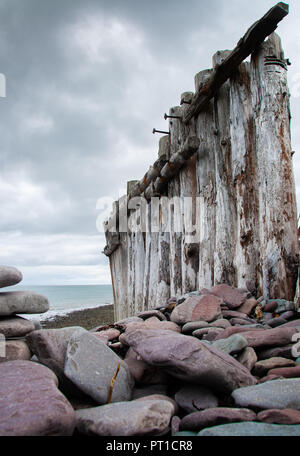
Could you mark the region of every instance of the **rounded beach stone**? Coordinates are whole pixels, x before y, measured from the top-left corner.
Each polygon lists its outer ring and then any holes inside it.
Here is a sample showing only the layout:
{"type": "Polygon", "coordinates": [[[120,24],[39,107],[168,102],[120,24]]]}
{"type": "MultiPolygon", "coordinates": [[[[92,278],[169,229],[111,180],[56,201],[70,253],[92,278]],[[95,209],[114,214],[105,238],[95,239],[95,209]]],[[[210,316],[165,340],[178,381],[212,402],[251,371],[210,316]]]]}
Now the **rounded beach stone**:
{"type": "Polygon", "coordinates": [[[293,359],[292,350],[294,344],[287,344],[287,345],[280,347],[273,347],[266,349],[261,349],[257,350],[257,355],[259,360],[270,359],[268,358],[277,357],[281,357],[291,359],[293,359]]]}
{"type": "Polygon", "coordinates": [[[188,413],[190,413],[201,410],[218,406],[218,399],[212,391],[207,388],[201,386],[195,385],[190,384],[183,387],[176,393],[174,398],[178,405],[184,410],[188,413]]]}
{"type": "Polygon", "coordinates": [[[268,423],[281,424],[300,424],[300,412],[299,410],[287,409],[268,409],[270,410],[265,410],[257,414],[257,420],[260,421],[268,423]]]}
{"type": "Polygon", "coordinates": [[[262,377],[267,375],[269,371],[276,368],[285,367],[296,366],[296,364],[293,360],[281,357],[274,357],[256,362],[252,373],[255,375],[262,377]]]}
{"type": "Polygon", "coordinates": [[[179,432],[180,421],[181,421],[180,417],[176,416],[173,416],[171,420],[171,434],[172,436],[179,432]]]}
{"type": "Polygon", "coordinates": [[[81,433],[103,436],[139,436],[156,435],[160,434],[167,428],[174,413],[174,405],[167,400],[143,400],[124,402],[120,402],[87,409],[76,410],[77,428],[81,433]]]}
{"type": "Polygon", "coordinates": [[[3,334],[6,338],[15,337],[22,337],[31,332],[35,330],[35,326],[33,322],[29,320],[19,317],[5,317],[0,319],[0,334],[3,334]]]}
{"type": "Polygon", "coordinates": [[[118,321],[113,324],[119,329],[125,330],[128,324],[134,322],[143,322],[143,319],[139,317],[135,316],[131,317],[129,317],[118,321]]]}
{"type": "Polygon", "coordinates": [[[262,436],[270,436],[274,437],[281,436],[300,436],[300,425],[284,425],[264,423],[255,422],[251,422],[231,423],[226,424],[203,429],[203,430],[198,433],[198,436],[247,436],[251,437],[262,436]]]}
{"type": "Polygon", "coordinates": [[[190,321],[194,321],[203,320],[209,322],[214,320],[221,316],[221,309],[220,305],[222,301],[221,299],[215,296],[211,295],[202,295],[198,296],[193,296],[186,299],[183,303],[176,306],[172,312],[170,317],[171,321],[180,324],[184,324],[190,321]]]}
{"type": "Polygon", "coordinates": [[[285,311],[287,312],[283,312],[280,316],[280,318],[287,320],[288,320],[293,317],[294,317],[295,313],[294,311],[285,311]]]}
{"type": "Polygon", "coordinates": [[[220,318],[222,319],[218,319],[210,323],[209,324],[210,327],[216,327],[225,329],[229,327],[231,327],[231,323],[226,319],[224,318],[220,318]]]}
{"type": "Polygon", "coordinates": [[[160,331],[156,330],[146,330],[139,329],[126,332],[125,337],[126,344],[133,348],[142,358],[146,362],[151,365],[158,366],[172,376],[181,380],[192,383],[198,383],[206,387],[223,392],[231,391],[239,386],[245,386],[251,384],[255,384],[257,381],[242,364],[237,361],[231,356],[191,336],[186,336],[177,332],[164,330],[160,331]]]}
{"type": "Polygon", "coordinates": [[[21,282],[23,277],[21,272],[16,268],[14,267],[4,266],[0,266],[0,288],[11,286],[12,286],[21,282]]]}
{"type": "Polygon", "coordinates": [[[138,313],[137,316],[145,320],[151,317],[156,317],[160,320],[162,321],[166,321],[167,320],[164,314],[158,310],[156,310],[152,309],[154,310],[149,310],[138,313]]]}
{"type": "Polygon", "coordinates": [[[238,325],[244,326],[245,325],[253,324],[253,321],[255,325],[256,323],[257,322],[251,319],[245,318],[239,318],[233,317],[235,318],[231,318],[230,321],[231,325],[235,326],[238,325]]]}
{"type": "Polygon", "coordinates": [[[281,376],[285,378],[299,378],[300,376],[300,365],[293,367],[285,367],[270,369],[268,372],[269,375],[276,375],[281,376]]]}
{"type": "Polygon", "coordinates": [[[274,380],[281,379],[282,379],[282,377],[275,375],[266,375],[266,376],[259,379],[258,378],[258,382],[259,384],[274,380]]]}
{"type": "Polygon", "coordinates": [[[226,284],[222,284],[214,286],[210,289],[210,293],[221,298],[227,306],[231,309],[239,307],[246,301],[247,297],[247,296],[236,289],[226,284]]]}
{"type": "Polygon", "coordinates": [[[254,298],[249,298],[251,299],[247,299],[241,306],[237,308],[237,310],[248,315],[250,315],[252,311],[257,305],[258,304],[256,299],[254,298]]]}
{"type": "MultiPolygon", "coordinates": [[[[224,328],[220,328],[214,327],[216,328],[210,327],[207,332],[207,333],[202,336],[202,340],[214,341],[216,336],[224,331],[224,328]]],[[[193,334],[194,336],[194,333],[193,334]]]]}
{"type": "Polygon", "coordinates": [[[200,339],[206,334],[208,333],[209,329],[209,327],[205,327],[207,328],[202,328],[194,330],[192,334],[193,337],[196,337],[200,339]]]}
{"type": "Polygon", "coordinates": [[[269,302],[265,304],[263,308],[264,312],[269,312],[274,313],[277,307],[277,302],[275,301],[269,301],[269,302]]]}
{"type": "Polygon", "coordinates": [[[78,326],[69,327],[54,329],[43,329],[34,331],[26,336],[26,340],[30,348],[31,352],[35,354],[40,362],[48,367],[61,379],[65,376],[63,374],[68,342],[73,334],[78,331],[86,332],[85,329],[78,326]]]}
{"type": "Polygon", "coordinates": [[[89,332],[93,335],[99,339],[104,341],[106,344],[109,341],[116,339],[118,339],[120,335],[120,331],[116,329],[112,328],[111,328],[104,330],[101,331],[89,332]]]}
{"type": "Polygon", "coordinates": [[[277,379],[275,380],[269,381],[259,384],[242,388],[237,388],[232,392],[232,396],[236,404],[241,407],[267,409],[275,409],[273,408],[283,409],[290,408],[300,410],[300,397],[299,393],[300,387],[300,379],[277,379]]]}
{"type": "MultiPolygon", "coordinates": [[[[282,299],[278,299],[274,300],[277,304],[275,311],[277,313],[283,313],[283,312],[292,310],[293,312],[295,309],[295,303],[291,301],[289,301],[282,299]]],[[[268,300],[267,303],[269,302],[268,300]]]]}
{"type": "Polygon", "coordinates": [[[256,413],[251,410],[247,409],[239,408],[234,408],[218,407],[216,408],[212,408],[199,412],[195,412],[188,415],[183,418],[180,423],[180,430],[189,430],[196,431],[206,427],[213,426],[219,424],[235,422],[252,421],[256,420],[256,413]]]}
{"type": "Polygon", "coordinates": [[[14,314],[26,314],[43,313],[49,310],[49,303],[47,298],[41,295],[31,291],[15,291],[11,292],[0,292],[0,316],[8,316],[14,314]]]}
{"type": "Polygon", "coordinates": [[[233,318],[247,318],[247,315],[248,314],[233,310],[222,310],[223,319],[224,318],[228,319],[233,318]]]}
{"type": "Polygon", "coordinates": [[[57,388],[58,381],[54,373],[46,367],[40,364],[29,361],[10,361],[0,364],[0,436],[57,436],[72,435],[75,425],[75,413],[71,405],[64,396],[57,388]]]}
{"type": "Polygon", "coordinates": [[[247,347],[239,353],[236,359],[242,364],[251,372],[254,366],[257,361],[257,356],[255,350],[251,347],[247,347]]]}
{"type": "Polygon", "coordinates": [[[174,414],[178,413],[179,409],[177,402],[173,399],[167,396],[168,395],[158,394],[154,394],[156,393],[145,396],[134,399],[132,399],[136,401],[151,400],[159,400],[168,401],[173,405],[174,411],[173,409],[173,414],[174,414]]]}
{"type": "Polygon", "coordinates": [[[87,331],[77,331],[72,334],[68,343],[64,368],[65,375],[80,389],[85,393],[89,395],[101,405],[107,402],[109,392],[112,379],[116,375],[119,362],[120,366],[113,388],[111,399],[112,403],[131,399],[132,391],[134,384],[134,380],[130,372],[128,365],[122,360],[105,344],[87,331]]]}
{"type": "Polygon", "coordinates": [[[152,329],[162,329],[174,331],[178,332],[182,332],[180,326],[173,322],[169,321],[162,321],[158,318],[155,316],[146,319],[145,321],[143,320],[140,322],[134,322],[130,323],[127,325],[126,330],[139,329],[139,328],[152,329]]]}
{"type": "Polygon", "coordinates": [[[0,351],[0,363],[8,361],[17,360],[30,360],[32,355],[26,342],[22,340],[7,340],[5,343],[5,353],[3,358],[0,351]]]}
{"type": "Polygon", "coordinates": [[[288,322],[286,321],[288,320],[283,319],[285,318],[279,317],[277,318],[273,318],[269,320],[268,321],[268,325],[272,327],[273,328],[280,326],[288,322]]]}
{"type": "Polygon", "coordinates": [[[248,346],[248,342],[247,341],[242,335],[238,334],[233,334],[233,335],[225,339],[219,339],[216,341],[212,343],[212,346],[224,352],[229,354],[233,354],[237,353],[241,351],[248,346]]]}
{"type": "Polygon", "coordinates": [[[148,384],[153,384],[166,383],[167,379],[166,375],[157,367],[151,366],[143,361],[141,357],[130,347],[125,356],[124,360],[127,364],[131,373],[131,374],[137,383],[148,384]]]}
{"type": "Polygon", "coordinates": [[[200,321],[196,321],[185,323],[182,327],[182,333],[185,334],[192,334],[194,330],[206,328],[210,326],[209,323],[202,320],[198,320],[200,321]]]}
{"type": "MultiPolygon", "coordinates": [[[[253,348],[278,346],[282,346],[291,343],[293,334],[297,332],[296,328],[279,327],[277,328],[257,330],[246,328],[246,332],[244,329],[241,335],[248,341],[248,346],[252,346],[253,348]]],[[[217,337],[217,339],[226,338],[227,333],[229,337],[229,332],[235,328],[229,328],[223,331],[225,332],[217,337]]],[[[237,329],[241,329],[245,327],[237,327],[237,329]]]]}

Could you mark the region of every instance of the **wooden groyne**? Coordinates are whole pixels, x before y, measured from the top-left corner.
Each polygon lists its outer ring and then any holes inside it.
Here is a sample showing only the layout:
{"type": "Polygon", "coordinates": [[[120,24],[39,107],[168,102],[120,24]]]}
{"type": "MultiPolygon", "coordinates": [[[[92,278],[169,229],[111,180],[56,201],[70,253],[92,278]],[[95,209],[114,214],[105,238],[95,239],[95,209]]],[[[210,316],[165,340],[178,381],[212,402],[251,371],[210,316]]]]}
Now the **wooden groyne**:
{"type": "Polygon", "coordinates": [[[279,3],[249,29],[233,51],[218,51],[213,57],[213,67],[195,75],[195,93],[185,92],[181,95],[179,105],[171,108],[168,115],[169,131],[160,139],[158,158],[141,180],[128,183],[127,194],[115,203],[110,219],[105,224],[107,244],[103,252],[109,257],[114,294],[116,319],[121,319],[147,309],[155,308],[172,296],[178,296],[190,291],[226,282],[236,287],[244,287],[246,283],[266,298],[294,299],[298,273],[299,251],[297,233],[297,213],[291,149],[289,93],[287,82],[287,64],[279,36],[273,32],[288,12],[288,5],[279,3]],[[249,55],[251,61],[244,61],[249,55]]]}

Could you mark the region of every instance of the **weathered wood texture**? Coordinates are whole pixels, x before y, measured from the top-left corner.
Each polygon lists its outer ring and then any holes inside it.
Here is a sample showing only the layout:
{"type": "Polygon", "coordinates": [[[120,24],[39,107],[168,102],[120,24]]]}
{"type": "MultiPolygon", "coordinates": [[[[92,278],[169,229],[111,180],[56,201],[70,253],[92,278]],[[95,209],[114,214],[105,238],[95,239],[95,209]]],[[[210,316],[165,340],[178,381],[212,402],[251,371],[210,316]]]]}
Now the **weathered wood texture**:
{"type": "Polygon", "coordinates": [[[257,46],[277,28],[277,24],[288,14],[289,8],[287,4],[280,2],[272,8],[258,21],[253,24],[246,33],[239,41],[235,49],[225,56],[224,60],[219,62],[215,67],[209,78],[203,81],[192,102],[183,117],[183,123],[189,122],[192,117],[197,115],[207,104],[214,96],[218,90],[231,75],[238,65],[240,65],[250,54],[256,50],[257,46]]]}
{"type": "MultiPolygon", "coordinates": [[[[251,56],[251,61],[240,64],[205,107],[186,124],[182,121],[191,105],[185,103],[170,109],[170,115],[179,115],[181,119],[169,119],[170,135],[164,144],[168,150],[163,156],[164,164],[160,164],[159,171],[151,181],[151,186],[159,178],[161,170],[184,150],[185,146],[198,138],[196,152],[191,150],[177,169],[177,173],[171,173],[170,179],[161,187],[152,186],[145,201],[145,214],[141,215],[141,209],[129,210],[128,221],[135,217],[143,219],[148,228],[139,233],[107,233],[108,246],[116,308],[116,318],[123,318],[140,310],[153,308],[165,304],[168,297],[225,282],[237,287],[244,287],[247,280],[255,283],[259,294],[269,298],[285,298],[293,301],[296,287],[298,264],[297,218],[290,132],[289,92],[287,87],[286,64],[279,38],[274,32],[251,56]],[[156,221],[149,196],[161,195],[161,209],[156,221]],[[171,200],[172,204],[166,225],[165,216],[168,212],[164,205],[171,200]],[[149,228],[156,224],[156,231],[149,228]]],[[[195,92],[214,73],[215,69],[231,52],[217,52],[213,58],[213,69],[200,72],[195,76],[195,92]]],[[[136,194],[131,190],[130,198],[139,193],[135,185],[136,194]]]]}

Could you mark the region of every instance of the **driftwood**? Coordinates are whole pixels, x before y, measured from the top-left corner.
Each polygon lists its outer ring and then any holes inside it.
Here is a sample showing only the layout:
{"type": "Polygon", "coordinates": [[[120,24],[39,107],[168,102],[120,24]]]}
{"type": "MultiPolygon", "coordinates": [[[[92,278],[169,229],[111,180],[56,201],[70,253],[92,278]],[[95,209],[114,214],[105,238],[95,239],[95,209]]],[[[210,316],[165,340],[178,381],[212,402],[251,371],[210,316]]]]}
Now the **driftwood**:
{"type": "Polygon", "coordinates": [[[232,74],[237,67],[252,53],[256,50],[259,45],[277,28],[277,24],[289,13],[289,7],[286,3],[280,2],[272,8],[258,21],[253,24],[246,33],[239,41],[235,49],[225,58],[223,62],[218,65],[210,76],[197,91],[191,104],[184,114],[183,122],[187,123],[202,110],[215,95],[219,89],[232,74]]]}

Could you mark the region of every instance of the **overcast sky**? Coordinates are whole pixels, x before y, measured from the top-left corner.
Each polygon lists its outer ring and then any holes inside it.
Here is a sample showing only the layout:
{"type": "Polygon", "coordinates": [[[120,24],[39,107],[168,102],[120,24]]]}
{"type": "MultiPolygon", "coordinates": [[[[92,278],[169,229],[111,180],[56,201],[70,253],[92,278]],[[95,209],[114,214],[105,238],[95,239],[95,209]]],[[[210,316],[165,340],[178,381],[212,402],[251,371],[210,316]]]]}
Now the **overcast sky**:
{"type": "MultiPolygon", "coordinates": [[[[105,244],[104,235],[97,230],[96,220],[100,210],[95,207],[99,198],[116,199],[125,191],[127,180],[140,179],[157,156],[159,135],[152,135],[152,128],[167,129],[167,124],[162,115],[171,107],[179,104],[181,93],[194,90],[194,74],[211,66],[211,57],[217,50],[232,49],[248,27],[277,2],[273,0],[230,0],[188,0],[0,0],[0,72],[6,76],[6,98],[0,98],[0,208],[0,264],[14,265],[23,271],[24,284],[92,284],[110,283],[108,260],[101,252],[105,244]]],[[[293,159],[298,201],[300,197],[300,0],[290,0],[290,13],[279,25],[277,31],[281,37],[286,56],[292,63],[288,72],[291,95],[293,148],[296,152],[293,159]]]]}

